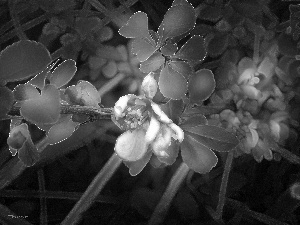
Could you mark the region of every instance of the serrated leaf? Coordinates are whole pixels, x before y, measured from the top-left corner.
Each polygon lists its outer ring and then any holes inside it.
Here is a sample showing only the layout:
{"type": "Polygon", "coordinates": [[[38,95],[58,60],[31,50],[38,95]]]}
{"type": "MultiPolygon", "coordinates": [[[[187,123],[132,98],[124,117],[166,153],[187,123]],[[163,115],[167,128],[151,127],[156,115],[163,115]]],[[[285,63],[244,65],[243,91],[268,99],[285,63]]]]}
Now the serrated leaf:
{"type": "Polygon", "coordinates": [[[159,29],[160,39],[162,40],[161,43],[165,40],[169,38],[172,38],[183,34],[186,33],[194,28],[196,22],[196,18],[195,11],[192,5],[188,4],[183,4],[185,5],[180,4],[182,5],[177,5],[173,6],[167,11],[161,24],[159,29]]]}
{"type": "Polygon", "coordinates": [[[196,172],[203,174],[208,173],[212,168],[216,166],[218,159],[215,154],[215,153],[192,137],[188,134],[185,134],[185,138],[181,144],[181,153],[183,161],[188,165],[188,167],[196,172]]]}
{"type": "Polygon", "coordinates": [[[195,61],[199,62],[203,61],[207,53],[205,47],[205,41],[203,37],[199,35],[194,35],[185,43],[175,55],[175,57],[185,60],[195,61]]]}
{"type": "Polygon", "coordinates": [[[149,58],[157,49],[157,48],[153,39],[150,40],[152,40],[150,43],[148,39],[139,38],[137,38],[133,40],[132,45],[132,53],[135,54],[140,62],[143,62],[149,58]]]}
{"type": "Polygon", "coordinates": [[[76,63],[77,62],[71,59],[69,59],[64,61],[51,73],[49,80],[50,80],[50,84],[54,85],[58,88],[62,87],[63,86],[69,82],[73,77],[75,74],[77,70],[76,63]]]}
{"type": "Polygon", "coordinates": [[[239,142],[236,136],[231,133],[220,127],[208,125],[200,125],[196,126],[186,127],[185,129],[186,133],[202,144],[208,148],[218,151],[223,152],[227,152],[231,150],[236,147],[239,143],[239,142]]]}
{"type": "Polygon", "coordinates": [[[170,67],[174,70],[179,73],[188,80],[190,76],[194,73],[194,71],[190,64],[188,62],[182,61],[169,61],[169,63],[168,63],[170,67]]]}
{"type": "Polygon", "coordinates": [[[148,17],[146,13],[139,11],[130,17],[126,24],[122,26],[119,30],[119,34],[127,38],[142,38],[147,37],[149,36],[148,25],[148,17]]]}
{"type": "Polygon", "coordinates": [[[165,97],[173,99],[180,99],[184,97],[186,92],[187,92],[187,82],[185,78],[180,74],[174,70],[168,65],[162,69],[162,70],[160,74],[159,81],[159,88],[161,92],[165,97]]]}
{"type": "Polygon", "coordinates": [[[71,115],[67,115],[61,120],[50,128],[47,134],[47,142],[51,145],[56,144],[70,137],[75,130],[75,127],[79,124],[74,122],[71,119],[71,115]]]}
{"type": "Polygon", "coordinates": [[[7,114],[10,110],[12,106],[14,101],[14,97],[12,91],[6,87],[0,87],[0,120],[5,119],[7,118],[7,114]]]}
{"type": "Polygon", "coordinates": [[[42,91],[40,96],[38,97],[21,102],[21,106],[20,113],[25,119],[33,123],[38,124],[52,124],[57,122],[59,118],[60,112],[60,95],[59,91],[55,86],[51,85],[46,85],[44,89],[42,91]]]}
{"type": "Polygon", "coordinates": [[[17,101],[22,101],[27,100],[32,98],[36,98],[40,97],[40,93],[39,92],[33,85],[29,84],[20,84],[15,87],[13,91],[14,97],[17,101]]]}
{"type": "Polygon", "coordinates": [[[189,92],[189,96],[191,103],[200,103],[205,100],[212,94],[214,90],[216,85],[215,82],[214,75],[211,70],[207,69],[202,69],[200,70],[199,70],[194,74],[190,77],[188,87],[189,92]]]}
{"type": "Polygon", "coordinates": [[[44,70],[51,61],[51,57],[49,52],[45,46],[40,43],[33,41],[26,40],[22,40],[9,46],[3,50],[0,54],[0,82],[7,82],[23,80],[44,70]]]}
{"type": "Polygon", "coordinates": [[[173,42],[168,41],[164,46],[160,48],[160,50],[163,55],[168,56],[174,55],[177,50],[178,50],[177,45],[176,43],[171,43],[173,42]]]}
{"type": "Polygon", "coordinates": [[[207,48],[208,55],[212,57],[216,57],[221,55],[226,49],[228,46],[228,36],[229,35],[220,33],[221,34],[216,34],[209,42],[207,48]]]}
{"type": "Polygon", "coordinates": [[[156,52],[152,55],[145,61],[140,64],[140,68],[141,72],[147,73],[158,70],[163,64],[165,60],[165,59],[160,52],[156,52]]]}

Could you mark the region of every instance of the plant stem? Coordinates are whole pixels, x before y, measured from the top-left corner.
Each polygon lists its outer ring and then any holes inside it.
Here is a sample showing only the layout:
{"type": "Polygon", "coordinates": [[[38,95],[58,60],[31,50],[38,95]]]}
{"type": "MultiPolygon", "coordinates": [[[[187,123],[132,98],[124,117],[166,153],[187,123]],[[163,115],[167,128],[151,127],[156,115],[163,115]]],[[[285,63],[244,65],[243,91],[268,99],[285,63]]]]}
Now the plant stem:
{"type": "Polygon", "coordinates": [[[217,219],[221,220],[222,218],[223,210],[225,202],[226,197],[226,193],[229,176],[233,159],[233,155],[234,155],[233,151],[230,151],[227,156],[226,162],[222,178],[219,195],[219,201],[217,207],[216,213],[217,219]]]}
{"type": "Polygon", "coordinates": [[[94,179],[89,186],[80,199],[75,205],[73,208],[61,224],[62,225],[76,224],[81,220],[82,214],[83,213],[89,208],[103,189],[105,185],[110,179],[114,173],[121,164],[122,160],[114,153],[108,161],[94,179]]]}
{"type": "Polygon", "coordinates": [[[176,194],[181,184],[184,180],[189,172],[189,168],[185,163],[181,163],[181,164],[174,175],[173,176],[167,188],[156,207],[149,221],[148,225],[153,225],[162,224],[172,200],[176,194]]]}
{"type": "MultiPolygon", "coordinates": [[[[94,121],[108,119],[110,120],[113,109],[111,108],[99,108],[87,106],[73,105],[61,105],[60,113],[63,114],[77,114],[86,115],[90,117],[90,120],[94,121]]],[[[13,106],[9,113],[11,115],[20,116],[20,107],[13,106]]]]}

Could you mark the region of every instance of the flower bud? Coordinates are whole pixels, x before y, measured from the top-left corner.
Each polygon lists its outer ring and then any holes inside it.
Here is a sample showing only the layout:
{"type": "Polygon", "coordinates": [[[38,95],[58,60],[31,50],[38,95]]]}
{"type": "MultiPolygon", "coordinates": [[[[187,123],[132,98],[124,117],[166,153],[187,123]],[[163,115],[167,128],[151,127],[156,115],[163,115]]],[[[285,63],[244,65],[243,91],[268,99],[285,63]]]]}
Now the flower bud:
{"type": "Polygon", "coordinates": [[[142,88],[142,90],[146,98],[152,99],[155,95],[157,91],[158,87],[157,81],[156,81],[154,77],[153,72],[150,72],[144,79],[141,86],[142,88]]]}

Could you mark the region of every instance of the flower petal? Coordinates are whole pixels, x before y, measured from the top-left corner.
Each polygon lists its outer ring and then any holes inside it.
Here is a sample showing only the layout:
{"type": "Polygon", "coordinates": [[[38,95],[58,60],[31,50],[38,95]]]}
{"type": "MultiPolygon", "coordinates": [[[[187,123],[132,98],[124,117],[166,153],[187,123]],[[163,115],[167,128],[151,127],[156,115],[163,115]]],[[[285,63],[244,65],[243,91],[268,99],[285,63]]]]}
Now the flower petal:
{"type": "Polygon", "coordinates": [[[132,131],[127,131],[125,132],[120,136],[118,138],[115,145],[115,151],[118,155],[118,156],[124,160],[129,161],[136,161],[140,159],[146,154],[148,147],[148,146],[145,140],[145,134],[146,134],[144,129],[137,129],[132,131]]]}
{"type": "Polygon", "coordinates": [[[160,123],[155,117],[151,117],[150,123],[146,133],[145,138],[146,143],[149,143],[153,141],[156,137],[160,129],[160,123]]]}

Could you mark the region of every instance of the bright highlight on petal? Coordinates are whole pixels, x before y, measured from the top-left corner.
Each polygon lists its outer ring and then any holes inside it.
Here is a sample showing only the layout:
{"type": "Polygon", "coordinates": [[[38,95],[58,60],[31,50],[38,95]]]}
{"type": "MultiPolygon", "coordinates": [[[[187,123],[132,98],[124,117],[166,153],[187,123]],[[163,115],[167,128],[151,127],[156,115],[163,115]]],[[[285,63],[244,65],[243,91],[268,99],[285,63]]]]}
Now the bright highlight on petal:
{"type": "Polygon", "coordinates": [[[178,126],[175,124],[173,123],[168,126],[176,133],[176,139],[180,142],[182,142],[184,138],[184,133],[182,129],[178,126]]]}
{"type": "Polygon", "coordinates": [[[172,123],[172,120],[170,119],[169,118],[161,109],[157,104],[152,102],[151,105],[154,112],[158,115],[161,122],[165,123],[169,124],[167,123],[172,123]]]}
{"type": "Polygon", "coordinates": [[[148,128],[146,132],[145,139],[146,143],[149,143],[153,141],[157,135],[160,129],[160,122],[156,119],[154,118],[156,117],[151,117],[150,123],[148,128]]]}
{"type": "Polygon", "coordinates": [[[114,108],[114,112],[116,117],[122,117],[122,114],[126,107],[129,100],[131,96],[132,95],[126,95],[121,97],[120,97],[118,101],[115,104],[114,108]]]}
{"type": "Polygon", "coordinates": [[[121,158],[126,161],[136,161],[140,159],[146,154],[148,146],[146,143],[145,138],[145,131],[142,129],[137,129],[132,131],[127,131],[120,135],[117,140],[115,145],[115,149],[114,149],[117,155],[121,158]]]}

